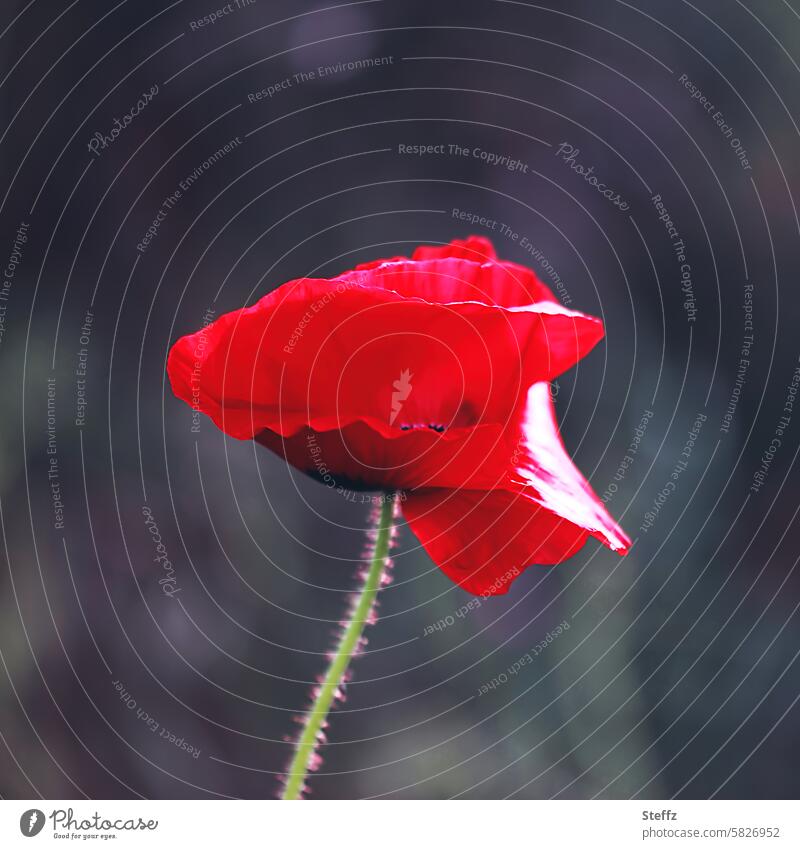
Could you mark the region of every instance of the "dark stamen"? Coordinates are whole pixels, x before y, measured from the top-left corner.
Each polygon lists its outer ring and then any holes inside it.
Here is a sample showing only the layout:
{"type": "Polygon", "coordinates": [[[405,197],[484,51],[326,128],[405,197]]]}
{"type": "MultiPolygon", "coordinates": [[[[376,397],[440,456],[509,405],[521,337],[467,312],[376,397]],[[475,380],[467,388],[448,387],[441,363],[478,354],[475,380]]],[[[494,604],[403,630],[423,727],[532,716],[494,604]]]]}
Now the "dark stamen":
{"type": "Polygon", "coordinates": [[[424,423],[405,423],[400,425],[400,430],[405,431],[427,428],[433,430],[438,433],[442,433],[446,430],[447,426],[443,424],[433,423],[424,424],[424,423]]]}

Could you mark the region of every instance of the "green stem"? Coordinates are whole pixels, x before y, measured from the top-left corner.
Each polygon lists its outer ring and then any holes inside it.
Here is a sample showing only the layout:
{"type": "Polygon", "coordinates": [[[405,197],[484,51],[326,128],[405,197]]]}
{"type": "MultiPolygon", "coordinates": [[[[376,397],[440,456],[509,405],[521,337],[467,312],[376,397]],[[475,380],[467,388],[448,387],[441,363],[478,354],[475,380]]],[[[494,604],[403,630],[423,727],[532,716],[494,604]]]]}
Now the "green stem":
{"type": "Polygon", "coordinates": [[[312,756],[317,744],[317,739],[332,705],[336,691],[340,686],[363,632],[377,595],[388,554],[393,518],[394,499],[386,494],[380,510],[374,552],[361,592],[350,619],[341,637],[338,647],[310,710],[306,715],[304,727],[296,745],[296,749],[290,765],[284,792],[282,798],[288,800],[300,799],[312,756]]]}

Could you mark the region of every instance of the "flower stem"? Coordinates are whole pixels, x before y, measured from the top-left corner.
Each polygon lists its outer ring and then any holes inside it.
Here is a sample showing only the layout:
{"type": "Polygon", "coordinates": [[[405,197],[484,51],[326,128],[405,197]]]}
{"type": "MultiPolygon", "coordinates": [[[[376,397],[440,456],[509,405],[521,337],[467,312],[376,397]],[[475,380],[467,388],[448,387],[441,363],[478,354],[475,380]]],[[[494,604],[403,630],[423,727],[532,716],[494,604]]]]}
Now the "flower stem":
{"type": "Polygon", "coordinates": [[[306,715],[303,729],[300,735],[287,775],[283,799],[294,800],[302,798],[304,785],[320,734],[332,705],[335,695],[343,680],[353,655],[357,648],[377,595],[388,554],[393,521],[394,499],[386,494],[380,508],[373,556],[365,577],[364,584],[323,681],[319,688],[310,711],[306,715]]]}

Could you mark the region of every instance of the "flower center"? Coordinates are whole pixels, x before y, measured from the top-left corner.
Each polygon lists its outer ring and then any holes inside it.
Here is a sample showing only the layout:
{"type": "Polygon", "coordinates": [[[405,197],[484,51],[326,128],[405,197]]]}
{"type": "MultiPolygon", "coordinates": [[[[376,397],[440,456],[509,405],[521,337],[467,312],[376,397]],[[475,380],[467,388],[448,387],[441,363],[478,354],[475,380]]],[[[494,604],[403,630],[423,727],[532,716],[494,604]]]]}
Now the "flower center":
{"type": "Polygon", "coordinates": [[[448,425],[437,423],[404,423],[399,426],[401,430],[406,431],[424,429],[430,429],[440,433],[444,432],[448,425]]]}

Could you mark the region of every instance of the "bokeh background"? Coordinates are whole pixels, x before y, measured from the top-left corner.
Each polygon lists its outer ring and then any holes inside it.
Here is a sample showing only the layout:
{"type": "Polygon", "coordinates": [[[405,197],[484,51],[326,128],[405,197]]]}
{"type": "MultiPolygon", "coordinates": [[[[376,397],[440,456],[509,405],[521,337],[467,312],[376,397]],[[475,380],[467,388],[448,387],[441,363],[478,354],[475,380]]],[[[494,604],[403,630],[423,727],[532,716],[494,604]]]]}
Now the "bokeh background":
{"type": "Polygon", "coordinates": [[[175,338],[295,277],[334,275],[356,263],[475,233],[491,236],[503,257],[532,266],[573,307],[604,318],[607,340],[553,387],[566,445],[636,544],[623,560],[594,542],[558,569],[531,567],[505,595],[462,609],[471,599],[433,566],[405,525],[400,527],[392,584],[381,593],[380,616],[332,723],[311,798],[615,798],[796,797],[800,741],[798,471],[800,404],[791,404],[799,366],[800,7],[795,0],[436,2],[377,0],[336,4],[251,0],[219,9],[211,2],[5,0],[0,18],[0,221],[2,394],[0,488],[0,793],[5,797],[273,797],[302,711],[355,583],[370,510],[293,471],[263,448],[229,439],[173,397],[165,381],[165,356],[175,338]],[[173,594],[167,596],[143,509],[150,510],[174,570],[173,594]],[[565,622],[569,625],[514,676],[507,669],[565,622]],[[621,199],[611,203],[571,165],[587,167],[621,199]],[[513,171],[471,155],[478,148],[526,165],[513,171]],[[446,145],[444,154],[403,155],[400,145],[446,145]],[[454,208],[498,223],[494,229],[454,218],[454,208]],[[163,217],[145,250],[138,247],[161,209],[163,217]]]}

